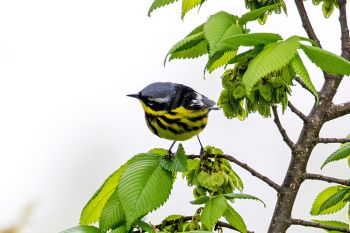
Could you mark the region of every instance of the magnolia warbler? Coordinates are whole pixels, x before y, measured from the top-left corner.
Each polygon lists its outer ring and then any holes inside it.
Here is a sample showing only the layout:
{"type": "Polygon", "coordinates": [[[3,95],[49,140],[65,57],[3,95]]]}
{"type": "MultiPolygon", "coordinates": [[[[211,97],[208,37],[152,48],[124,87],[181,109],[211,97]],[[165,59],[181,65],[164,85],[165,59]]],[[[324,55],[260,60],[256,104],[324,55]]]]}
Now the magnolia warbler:
{"type": "Polygon", "coordinates": [[[147,86],[139,92],[135,94],[130,94],[126,96],[137,98],[141,103],[145,113],[145,117],[147,125],[151,132],[162,138],[168,139],[174,141],[169,149],[169,153],[171,153],[171,149],[176,141],[182,141],[187,140],[196,135],[203,150],[203,147],[199,138],[198,135],[205,127],[207,123],[209,111],[219,109],[213,101],[189,87],[184,85],[168,82],[156,82],[147,86]]]}

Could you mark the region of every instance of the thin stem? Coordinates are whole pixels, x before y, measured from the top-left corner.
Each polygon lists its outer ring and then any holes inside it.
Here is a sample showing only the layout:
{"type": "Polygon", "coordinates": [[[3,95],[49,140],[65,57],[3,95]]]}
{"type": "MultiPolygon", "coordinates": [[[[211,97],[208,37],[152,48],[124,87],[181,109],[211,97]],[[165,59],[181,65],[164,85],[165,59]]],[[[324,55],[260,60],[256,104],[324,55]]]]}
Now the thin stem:
{"type": "Polygon", "coordinates": [[[289,147],[292,151],[293,150],[294,144],[291,140],[287,134],[285,129],[283,127],[281,123],[278,115],[277,108],[276,106],[272,106],[273,113],[274,117],[274,121],[279,131],[282,136],[282,137],[285,142],[289,147]]]}
{"type": "Polygon", "coordinates": [[[350,142],[350,138],[319,138],[317,142],[320,143],[345,143],[350,142]]]}
{"type": "Polygon", "coordinates": [[[294,225],[299,225],[308,227],[319,228],[332,231],[346,232],[350,232],[350,229],[346,229],[344,228],[331,226],[319,223],[307,221],[300,219],[292,219],[291,222],[294,225]]]}
{"type": "Polygon", "coordinates": [[[296,76],[294,78],[295,82],[296,81],[305,89],[312,94],[313,94],[312,90],[304,83],[300,77],[296,76]]]}
{"type": "MultiPolygon", "coordinates": [[[[267,177],[261,174],[246,164],[241,162],[232,156],[228,155],[215,155],[209,154],[205,156],[207,157],[211,157],[224,158],[233,163],[234,163],[252,174],[254,176],[258,178],[264,182],[277,191],[279,191],[280,187],[280,186],[273,181],[267,177]]],[[[187,158],[190,159],[200,158],[200,156],[198,155],[187,155],[187,158]]]]}
{"type": "Polygon", "coordinates": [[[299,13],[300,17],[302,21],[302,25],[306,32],[309,38],[313,40],[321,47],[321,45],[320,41],[316,35],[312,26],[305,8],[303,0],[295,0],[295,3],[299,13]]]}
{"type": "Polygon", "coordinates": [[[307,116],[299,110],[289,101],[288,103],[288,107],[290,108],[293,113],[294,113],[305,122],[306,120],[307,122],[307,116]]]}
{"type": "Polygon", "coordinates": [[[348,180],[344,180],[331,177],[325,176],[318,174],[308,173],[306,174],[305,175],[305,179],[314,180],[324,181],[330,183],[335,183],[340,184],[345,186],[349,186],[350,185],[350,181],[348,180]]]}

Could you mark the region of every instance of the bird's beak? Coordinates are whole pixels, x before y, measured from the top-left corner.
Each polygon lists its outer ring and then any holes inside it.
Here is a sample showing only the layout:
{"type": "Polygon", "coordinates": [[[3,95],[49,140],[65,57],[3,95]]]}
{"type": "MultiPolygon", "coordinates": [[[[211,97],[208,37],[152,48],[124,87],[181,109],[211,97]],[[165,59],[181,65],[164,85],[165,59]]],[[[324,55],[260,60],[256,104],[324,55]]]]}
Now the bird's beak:
{"type": "Polygon", "coordinates": [[[137,94],[129,94],[126,96],[135,98],[139,99],[140,97],[140,93],[135,93],[137,94]]]}

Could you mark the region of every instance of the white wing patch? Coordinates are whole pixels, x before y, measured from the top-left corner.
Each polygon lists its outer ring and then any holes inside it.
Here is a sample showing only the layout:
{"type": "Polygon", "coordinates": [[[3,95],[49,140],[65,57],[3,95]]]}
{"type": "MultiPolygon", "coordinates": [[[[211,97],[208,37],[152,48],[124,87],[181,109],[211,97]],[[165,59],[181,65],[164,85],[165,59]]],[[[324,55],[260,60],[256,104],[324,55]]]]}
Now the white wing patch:
{"type": "Polygon", "coordinates": [[[190,104],[190,106],[197,106],[202,107],[204,106],[203,99],[202,95],[198,93],[196,93],[196,97],[193,99],[192,100],[190,104]]]}

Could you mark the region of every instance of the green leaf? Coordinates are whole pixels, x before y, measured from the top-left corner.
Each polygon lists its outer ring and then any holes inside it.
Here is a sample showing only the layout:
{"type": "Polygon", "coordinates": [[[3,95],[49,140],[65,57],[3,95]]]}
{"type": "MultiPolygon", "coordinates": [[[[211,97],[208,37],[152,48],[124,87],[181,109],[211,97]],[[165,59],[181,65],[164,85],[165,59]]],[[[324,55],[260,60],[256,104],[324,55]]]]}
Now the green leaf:
{"type": "Polygon", "coordinates": [[[320,192],[314,201],[311,209],[310,214],[314,216],[317,215],[331,214],[336,212],[343,208],[346,204],[345,202],[340,202],[333,206],[324,210],[320,211],[320,209],[323,203],[330,197],[336,193],[340,190],[343,189],[343,186],[331,186],[320,192]]]}
{"type": "Polygon", "coordinates": [[[84,226],[79,226],[73,227],[59,233],[102,233],[102,231],[99,231],[101,230],[93,226],[89,226],[83,225],[84,226]]]}
{"type": "Polygon", "coordinates": [[[227,202],[225,197],[221,195],[218,195],[208,200],[204,208],[200,217],[200,219],[205,230],[212,230],[214,226],[221,216],[223,216],[226,210],[226,208],[227,202]]]}
{"type": "Polygon", "coordinates": [[[228,51],[226,52],[220,52],[213,55],[209,57],[209,59],[206,65],[205,69],[209,71],[209,73],[213,72],[215,70],[220,67],[225,65],[236,55],[237,51],[228,51]]]}
{"type": "Polygon", "coordinates": [[[173,214],[168,216],[162,221],[174,221],[183,219],[185,217],[183,215],[173,214]]]}
{"type": "Polygon", "coordinates": [[[333,74],[345,75],[349,75],[350,73],[350,62],[343,58],[337,55],[330,52],[317,47],[314,47],[301,44],[301,48],[311,61],[325,72],[333,74]]]}
{"type": "Polygon", "coordinates": [[[97,222],[106,203],[109,198],[115,190],[119,182],[121,176],[125,169],[127,165],[127,163],[122,166],[106,179],[102,186],[98,189],[90,200],[83,209],[81,213],[80,220],[80,224],[83,225],[91,224],[92,223],[97,222]]]}
{"type": "Polygon", "coordinates": [[[183,19],[187,12],[194,8],[195,7],[200,5],[206,0],[182,0],[182,9],[181,18],[183,19]]]}
{"type": "Polygon", "coordinates": [[[165,58],[164,63],[165,64],[167,60],[168,56],[178,52],[185,51],[197,46],[199,44],[204,41],[205,41],[204,32],[198,32],[198,33],[190,35],[189,35],[175,44],[169,51],[165,58]]]}
{"type": "Polygon", "coordinates": [[[147,152],[163,156],[168,155],[168,150],[163,148],[154,148],[150,150],[147,152]]]}
{"type": "Polygon", "coordinates": [[[187,170],[187,158],[183,147],[182,144],[179,144],[177,151],[173,157],[172,155],[169,159],[167,156],[162,157],[160,161],[160,165],[165,169],[172,172],[183,172],[187,170]]]}
{"type": "Polygon", "coordinates": [[[233,64],[239,62],[243,60],[250,59],[255,57],[261,52],[262,48],[262,46],[256,46],[255,48],[239,54],[232,58],[228,63],[229,64],[233,64]]]}
{"type": "MultiPolygon", "coordinates": [[[[342,222],[338,221],[322,220],[311,220],[314,222],[326,225],[340,228],[349,229],[349,224],[342,222]]],[[[332,233],[339,233],[339,231],[328,231],[327,229],[327,232],[332,233]]]]}
{"type": "Polygon", "coordinates": [[[265,76],[269,74],[274,71],[280,70],[280,69],[288,64],[293,58],[297,52],[297,50],[300,45],[298,38],[294,37],[290,37],[290,38],[282,42],[272,43],[268,45],[248,64],[248,68],[244,75],[242,79],[244,85],[249,96],[254,85],[265,76]]]}
{"type": "Polygon", "coordinates": [[[349,144],[345,144],[341,147],[335,151],[327,158],[323,164],[322,163],[321,169],[326,165],[331,162],[346,158],[350,155],[350,142],[349,144]]]}
{"type": "Polygon", "coordinates": [[[227,202],[226,205],[226,210],[224,214],[225,219],[227,220],[229,224],[240,232],[242,233],[246,233],[247,232],[247,228],[243,219],[227,202]]]}
{"type": "Polygon", "coordinates": [[[299,55],[297,53],[293,59],[292,58],[291,65],[294,71],[300,78],[311,93],[315,96],[317,104],[319,102],[319,98],[318,93],[315,87],[312,82],[308,72],[301,59],[299,55]]]}
{"type": "Polygon", "coordinates": [[[262,44],[269,44],[277,41],[282,40],[282,38],[279,34],[271,33],[252,33],[248,34],[235,34],[219,41],[217,44],[210,48],[212,49],[212,53],[223,50],[225,51],[230,50],[236,50],[241,46],[254,46],[262,44]]]}
{"type": "Polygon", "coordinates": [[[179,0],[155,0],[152,4],[148,12],[148,16],[150,16],[152,12],[153,11],[158,8],[171,4],[179,0]]]}
{"type": "Polygon", "coordinates": [[[264,14],[268,11],[272,10],[277,6],[280,4],[273,4],[275,5],[270,5],[253,10],[241,16],[239,20],[239,24],[244,25],[251,21],[253,21],[255,20],[264,14]]]}
{"type": "Polygon", "coordinates": [[[126,224],[126,221],[125,214],[122,208],[121,202],[119,197],[118,188],[117,188],[108,200],[102,211],[99,222],[99,225],[102,231],[106,231],[110,229],[114,229],[122,226],[126,224]]]}
{"type": "Polygon", "coordinates": [[[243,33],[242,29],[238,26],[236,24],[237,17],[226,12],[221,11],[209,17],[207,21],[204,26],[204,34],[208,41],[210,48],[210,49],[214,48],[217,43],[223,39],[236,34],[240,34],[243,33]]]}
{"type": "MultiPolygon", "coordinates": [[[[198,231],[185,231],[181,233],[213,233],[210,231],[196,230],[198,231]]],[[[161,233],[168,233],[170,232],[165,232],[161,231],[163,232],[158,232],[161,233]]]]}
{"type": "Polygon", "coordinates": [[[151,233],[156,233],[154,229],[147,223],[141,220],[137,220],[135,223],[135,225],[139,226],[144,232],[151,233]]]}
{"type": "Polygon", "coordinates": [[[231,177],[236,187],[237,189],[238,187],[238,190],[242,191],[244,187],[244,186],[243,182],[237,173],[231,169],[228,175],[231,177]]]}
{"type": "Polygon", "coordinates": [[[263,204],[266,209],[266,204],[260,199],[254,196],[248,194],[238,193],[230,193],[228,194],[224,194],[224,195],[226,198],[231,200],[232,199],[249,199],[259,201],[263,204]]]}
{"type": "Polygon", "coordinates": [[[123,233],[128,232],[128,230],[126,226],[127,225],[124,225],[120,226],[116,228],[109,232],[110,233],[123,233]]]}
{"type": "Polygon", "coordinates": [[[192,204],[197,205],[201,205],[207,203],[210,198],[207,196],[202,196],[190,202],[192,204]]]}
{"type": "Polygon", "coordinates": [[[176,59],[192,59],[197,58],[204,55],[208,53],[208,44],[206,40],[204,40],[202,41],[196,45],[186,50],[183,50],[171,53],[170,58],[169,56],[169,61],[176,59]]]}
{"type": "Polygon", "coordinates": [[[138,218],[162,205],[169,197],[172,187],[174,179],[172,173],[162,168],[159,163],[162,156],[150,153],[145,153],[134,156],[128,163],[128,165],[121,178],[118,188],[118,193],[126,218],[128,227],[138,218]]]}
{"type": "Polygon", "coordinates": [[[344,198],[346,195],[346,194],[350,193],[349,189],[343,188],[345,189],[340,190],[336,193],[327,198],[321,205],[319,211],[320,212],[321,212],[332,207],[341,202],[345,202],[344,199],[344,198]]]}

